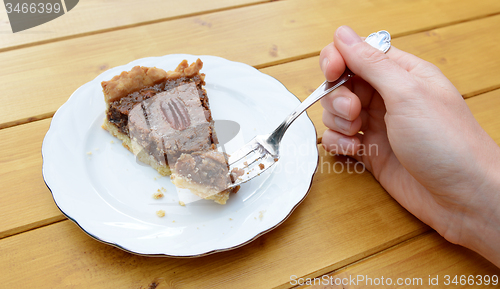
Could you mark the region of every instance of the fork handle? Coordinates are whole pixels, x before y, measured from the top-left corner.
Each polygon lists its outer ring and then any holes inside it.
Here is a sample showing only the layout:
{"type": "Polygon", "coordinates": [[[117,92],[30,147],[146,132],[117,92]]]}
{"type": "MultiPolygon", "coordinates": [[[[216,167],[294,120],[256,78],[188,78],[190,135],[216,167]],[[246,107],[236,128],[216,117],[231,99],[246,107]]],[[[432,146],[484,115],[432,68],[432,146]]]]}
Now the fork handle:
{"type": "MultiPolygon", "coordinates": [[[[326,95],[343,84],[353,76],[355,75],[346,66],[346,69],[342,75],[336,80],[332,82],[326,81],[321,85],[305,100],[269,135],[269,139],[272,140],[274,145],[279,144],[285,132],[292,122],[304,112],[308,108],[313,104],[326,95]]],[[[365,40],[368,44],[384,53],[388,51],[391,45],[391,37],[388,31],[383,30],[370,34],[365,40]]]]}
{"type": "Polygon", "coordinates": [[[342,75],[336,80],[332,82],[325,81],[290,114],[275,130],[270,136],[278,143],[280,142],[285,132],[295,119],[301,115],[305,110],[329,93],[337,88],[343,84],[348,80],[354,75],[349,68],[346,68],[342,75]]]}

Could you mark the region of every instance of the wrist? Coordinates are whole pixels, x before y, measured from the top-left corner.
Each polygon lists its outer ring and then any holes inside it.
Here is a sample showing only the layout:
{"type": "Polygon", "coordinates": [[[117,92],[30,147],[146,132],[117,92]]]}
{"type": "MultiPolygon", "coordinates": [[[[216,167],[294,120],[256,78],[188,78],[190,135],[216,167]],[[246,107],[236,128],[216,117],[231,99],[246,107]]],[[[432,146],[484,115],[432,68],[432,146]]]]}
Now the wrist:
{"type": "Polygon", "coordinates": [[[475,200],[471,202],[470,206],[462,224],[462,233],[460,239],[459,244],[475,251],[500,268],[500,175],[500,164],[491,167],[475,195],[475,200]]]}

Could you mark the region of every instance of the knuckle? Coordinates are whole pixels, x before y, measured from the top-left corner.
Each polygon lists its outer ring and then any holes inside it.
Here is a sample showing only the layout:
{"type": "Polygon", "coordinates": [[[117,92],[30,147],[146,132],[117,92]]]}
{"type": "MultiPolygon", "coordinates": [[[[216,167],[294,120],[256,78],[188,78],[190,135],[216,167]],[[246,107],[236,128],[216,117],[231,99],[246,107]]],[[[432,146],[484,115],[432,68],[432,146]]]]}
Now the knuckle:
{"type": "Polygon", "coordinates": [[[376,49],[375,49],[367,44],[365,45],[359,46],[360,48],[358,52],[358,55],[363,59],[373,64],[382,63],[388,60],[388,56],[376,49]]]}
{"type": "Polygon", "coordinates": [[[443,74],[440,68],[434,64],[430,62],[423,60],[419,63],[420,68],[419,71],[421,76],[427,78],[432,78],[436,76],[437,75],[443,75],[443,74]]]}
{"type": "Polygon", "coordinates": [[[323,124],[327,127],[331,129],[333,129],[336,127],[332,124],[334,123],[333,120],[334,116],[330,113],[328,111],[324,110],[323,112],[322,119],[323,124]]]}

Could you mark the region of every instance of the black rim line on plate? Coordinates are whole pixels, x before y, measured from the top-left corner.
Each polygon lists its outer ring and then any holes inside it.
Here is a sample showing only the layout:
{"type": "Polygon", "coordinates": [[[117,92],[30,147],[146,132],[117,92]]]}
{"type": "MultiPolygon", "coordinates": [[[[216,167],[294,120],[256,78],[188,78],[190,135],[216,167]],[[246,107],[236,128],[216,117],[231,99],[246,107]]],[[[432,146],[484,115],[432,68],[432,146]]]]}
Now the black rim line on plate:
{"type": "MultiPolygon", "coordinates": [[[[45,174],[43,168],[45,163],[43,153],[43,147],[48,133],[52,125],[52,120],[42,145],[42,176],[45,184],[51,193],[54,202],[63,215],[76,224],[81,230],[94,239],[105,244],[110,245],[130,253],[141,256],[150,257],[167,257],[183,259],[202,257],[221,252],[233,250],[239,248],[252,242],[261,236],[268,233],[279,226],[287,220],[299,205],[303,202],[310,192],[317,167],[319,163],[319,151],[317,145],[317,132],[312,121],[306,112],[305,112],[308,119],[313,127],[315,137],[316,155],[317,153],[316,165],[314,170],[310,177],[309,185],[305,194],[290,210],[288,214],[280,221],[275,225],[270,228],[259,233],[242,243],[228,248],[216,249],[203,253],[195,255],[172,255],[160,253],[161,254],[152,254],[136,252],[123,246],[113,242],[104,240],[85,230],[80,223],[67,214],[59,205],[55,199],[54,194],[52,191],[45,178],[45,174]]],[[[231,62],[245,65],[257,71],[262,74],[272,78],[280,84],[292,95],[300,102],[301,102],[299,98],[291,92],[288,89],[283,83],[274,77],[267,74],[263,73],[254,67],[244,63],[229,60],[215,56],[204,55],[200,56],[183,54],[176,54],[178,55],[182,55],[198,57],[200,58],[204,56],[214,57],[231,62]]],[[[129,65],[131,63],[142,59],[137,59],[123,66],[129,65]]],[[[62,108],[67,102],[66,101],[58,110],[62,108]]],[[[100,76],[99,74],[94,80],[100,76]]],[[[119,67],[109,68],[114,69],[119,67]]],[[[161,58],[161,56],[156,58],[161,58]]]]}

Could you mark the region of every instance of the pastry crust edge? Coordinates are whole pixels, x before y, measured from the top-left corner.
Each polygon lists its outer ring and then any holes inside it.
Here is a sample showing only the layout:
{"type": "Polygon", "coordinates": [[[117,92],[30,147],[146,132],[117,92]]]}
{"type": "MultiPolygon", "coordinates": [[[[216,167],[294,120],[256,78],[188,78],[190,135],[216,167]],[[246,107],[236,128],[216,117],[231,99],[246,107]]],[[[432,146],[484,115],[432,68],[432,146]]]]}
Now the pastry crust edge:
{"type": "Polygon", "coordinates": [[[167,176],[171,174],[171,168],[167,165],[162,165],[157,162],[154,157],[146,153],[142,154],[138,153],[143,150],[143,147],[139,145],[136,141],[131,140],[128,136],[119,131],[117,127],[111,123],[110,123],[106,117],[102,126],[103,130],[104,129],[111,133],[115,137],[122,141],[122,145],[136,156],[139,161],[150,166],[156,170],[157,170],[159,174],[163,176],[167,176]]]}
{"type": "Polygon", "coordinates": [[[171,176],[172,183],[177,187],[181,188],[188,189],[194,194],[204,199],[208,200],[212,200],[217,203],[223,205],[225,204],[229,197],[230,193],[233,189],[230,189],[220,192],[212,189],[208,190],[206,186],[202,186],[194,183],[185,177],[173,174],[171,176]]]}
{"type": "Polygon", "coordinates": [[[187,60],[183,60],[174,71],[166,71],[160,68],[153,67],[135,66],[129,71],[123,71],[120,75],[114,76],[110,81],[102,81],[101,83],[107,108],[111,102],[118,100],[130,94],[143,88],[151,86],[169,80],[174,80],[183,77],[192,77],[199,74],[203,82],[205,75],[198,72],[203,68],[203,63],[199,58],[189,66],[187,60]]]}

